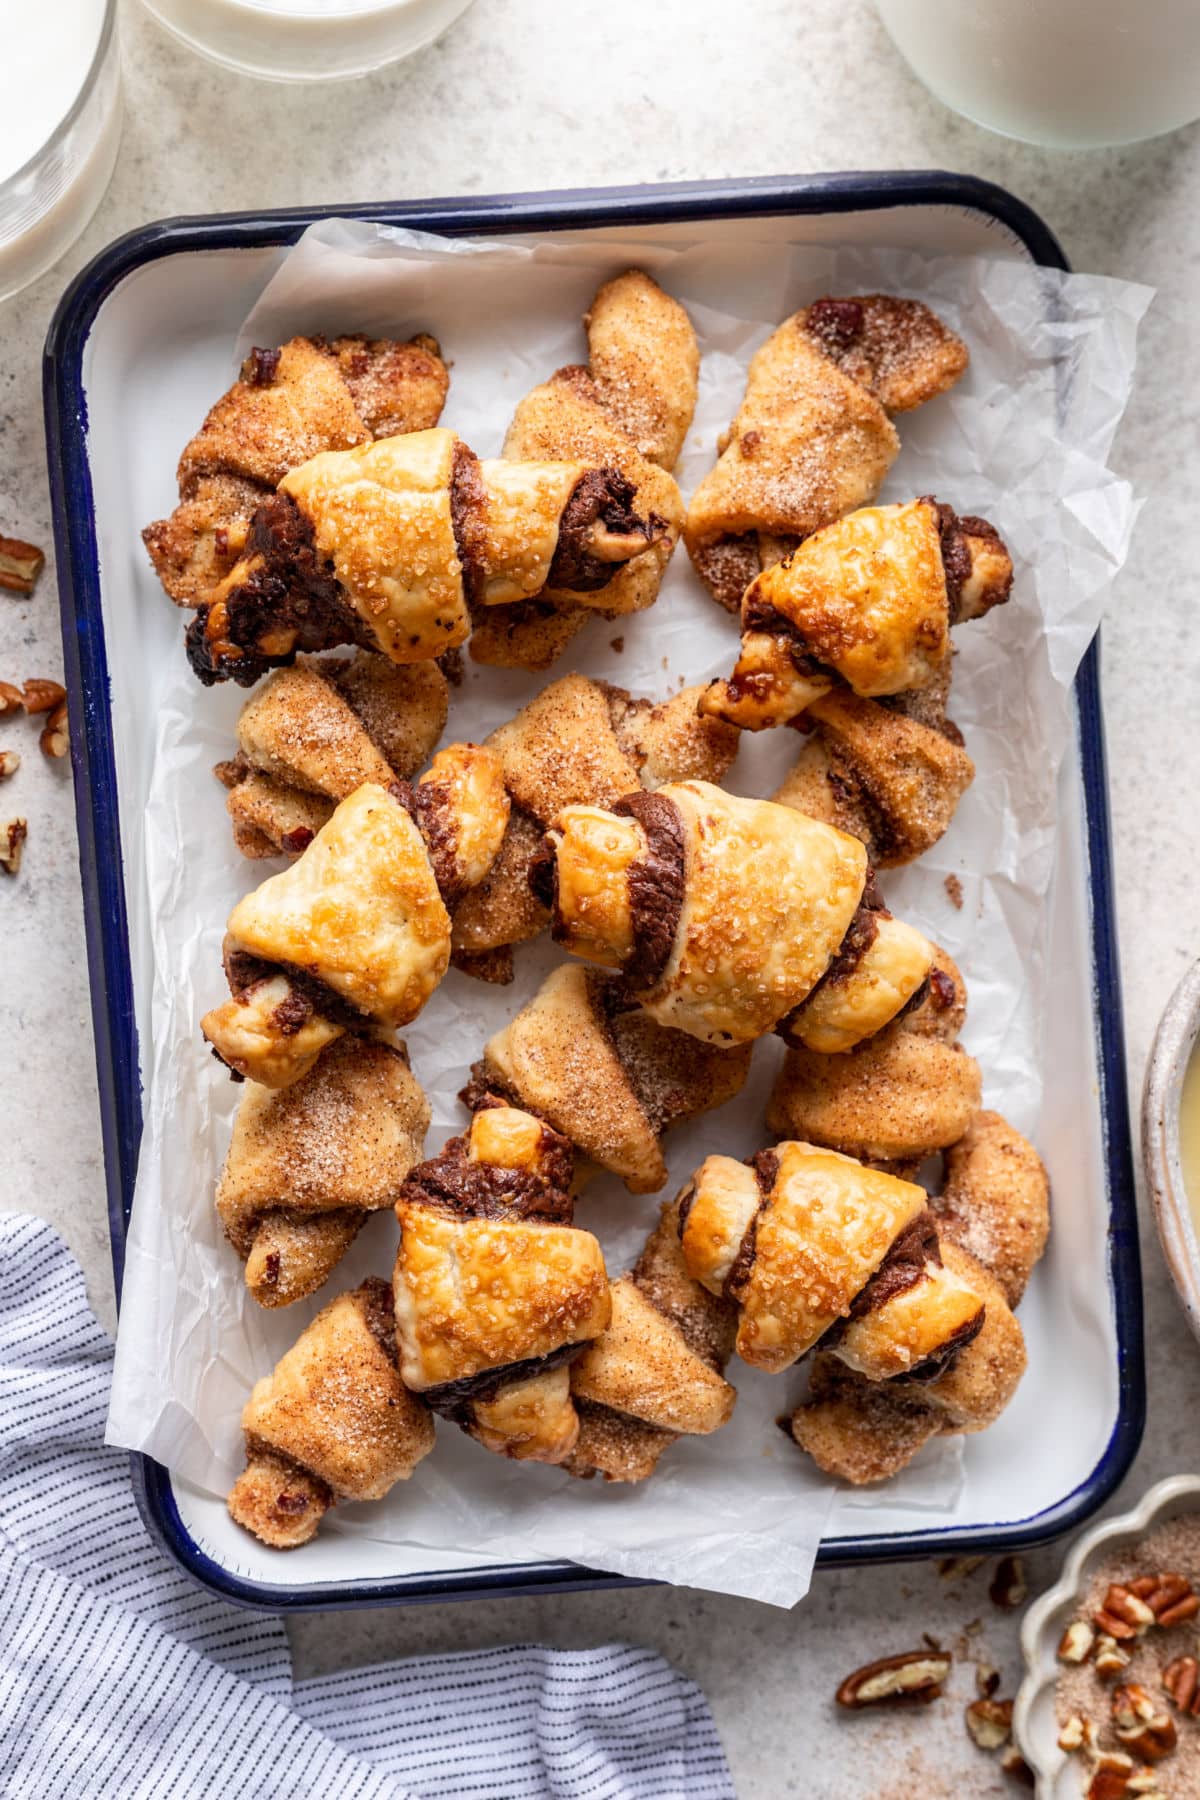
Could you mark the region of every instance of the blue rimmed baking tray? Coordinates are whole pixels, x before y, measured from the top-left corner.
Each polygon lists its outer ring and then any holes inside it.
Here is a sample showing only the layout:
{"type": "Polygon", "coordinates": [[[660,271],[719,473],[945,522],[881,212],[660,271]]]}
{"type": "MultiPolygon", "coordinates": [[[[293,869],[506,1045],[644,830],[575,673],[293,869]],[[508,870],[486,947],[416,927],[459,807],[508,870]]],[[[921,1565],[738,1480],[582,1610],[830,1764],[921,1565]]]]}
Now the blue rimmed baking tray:
{"type": "MultiPolygon", "coordinates": [[[[950,249],[1001,250],[1049,267],[1066,268],[1061,248],[1039,217],[1007,192],[975,179],[936,173],[860,174],[463,199],[174,220],[145,227],[112,244],[81,273],[62,299],[48,338],[44,390],[87,936],[114,1268],[118,1291],[142,1125],[129,908],[122,865],[117,783],[102,602],[101,562],[88,455],[86,357],[98,323],[114,295],[164,259],[197,255],[256,260],[267,274],[273,257],[318,218],[347,215],[453,235],[717,226],[730,221],[804,221],[804,231],[905,244],[934,253],[950,249]]],[[[829,1565],[1026,1545],[1070,1529],[1100,1505],[1128,1468],[1140,1438],[1144,1407],[1140,1284],[1113,900],[1098,644],[1091,646],[1076,682],[1080,808],[1078,853],[1086,872],[1095,1050],[1116,1356],[1115,1415],[1107,1441],[1089,1474],[1053,1504],[1016,1519],[882,1533],[843,1530],[823,1543],[818,1560],[829,1565]]],[[[254,1578],[210,1556],[168,1471],[146,1457],[133,1457],[134,1479],[147,1523],[196,1578],[242,1603],[277,1608],[316,1608],[615,1585],[619,1578],[559,1562],[451,1568],[283,1585],[254,1578]]]]}

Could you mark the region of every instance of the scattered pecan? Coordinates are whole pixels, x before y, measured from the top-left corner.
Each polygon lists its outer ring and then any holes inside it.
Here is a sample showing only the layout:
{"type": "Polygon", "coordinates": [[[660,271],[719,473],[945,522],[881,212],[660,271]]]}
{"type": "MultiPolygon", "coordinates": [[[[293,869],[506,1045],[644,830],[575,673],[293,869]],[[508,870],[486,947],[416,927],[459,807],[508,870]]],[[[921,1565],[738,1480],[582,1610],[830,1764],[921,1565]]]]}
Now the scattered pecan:
{"type": "Polygon", "coordinates": [[[66,755],[69,748],[69,730],[67,705],[64,699],[51,710],[39,738],[39,744],[42,751],[48,758],[59,759],[66,755]]]}
{"type": "Polygon", "coordinates": [[[1120,1642],[1127,1642],[1141,1636],[1148,1628],[1156,1623],[1155,1615],[1145,1600],[1140,1598],[1125,1584],[1111,1584],[1106,1591],[1102,1605],[1094,1615],[1094,1622],[1099,1630],[1120,1642]]]}
{"type": "Polygon", "coordinates": [[[1036,1779],[1033,1771],[1015,1745],[1011,1745],[1003,1754],[1000,1760],[1000,1766],[1003,1772],[1019,1785],[1032,1790],[1036,1787],[1036,1779]]]}
{"type": "Polygon", "coordinates": [[[1064,1722],[1057,1739],[1058,1747],[1070,1753],[1092,1749],[1095,1742],[1095,1726],[1091,1720],[1078,1714],[1073,1714],[1064,1722]]]}
{"type": "Polygon", "coordinates": [[[21,689],[12,683],[0,679],[0,714],[5,714],[18,710],[24,710],[24,697],[21,689]]]}
{"type": "Polygon", "coordinates": [[[1139,1800],[1167,1800],[1159,1786],[1157,1774],[1154,1769],[1146,1767],[1135,1770],[1126,1783],[1125,1794],[1131,1798],[1136,1795],[1139,1800]]]}
{"type": "Polygon", "coordinates": [[[1157,1762],[1176,1747],[1177,1733],[1174,1722],[1169,1713],[1159,1710],[1153,1697],[1145,1687],[1138,1683],[1131,1683],[1114,1689],[1111,1704],[1115,1735],[1128,1752],[1144,1763],[1157,1762]]]}
{"type": "Polygon", "coordinates": [[[16,817],[0,826],[0,866],[11,876],[17,876],[21,863],[23,846],[28,835],[26,818],[16,817]]]}
{"type": "Polygon", "coordinates": [[[1162,1672],[1162,1685],[1178,1709],[1194,1718],[1200,1717],[1200,1663],[1195,1656],[1182,1655],[1169,1662],[1162,1672]]]}
{"type": "Polygon", "coordinates": [[[965,1708],[965,1722],[969,1734],[978,1748],[989,1752],[1000,1748],[1010,1739],[1013,1704],[1011,1700],[1000,1701],[990,1698],[983,1698],[970,1703],[965,1708]]]}
{"type": "Polygon", "coordinates": [[[1081,1664],[1086,1661],[1095,1646],[1096,1634],[1091,1624],[1083,1619],[1075,1619],[1067,1626],[1059,1643],[1057,1653],[1059,1660],[1069,1664],[1081,1664]]]}
{"type": "Polygon", "coordinates": [[[23,700],[24,708],[28,714],[33,715],[51,711],[66,700],[66,690],[60,683],[47,679],[35,678],[24,682],[23,700]]]}
{"type": "Polygon", "coordinates": [[[1092,1779],[1087,1791],[1086,1800],[1123,1800],[1128,1790],[1128,1783],[1135,1769],[1132,1757],[1120,1752],[1104,1752],[1097,1756],[1093,1765],[1092,1779]]]}
{"type": "Polygon", "coordinates": [[[1097,1638],[1094,1662],[1094,1667],[1101,1680],[1107,1680],[1129,1666],[1131,1657],[1113,1637],[1107,1634],[1102,1634],[1097,1638]]]}
{"type": "Polygon", "coordinates": [[[44,553],[37,547],[20,540],[0,535],[0,589],[25,597],[31,594],[45,562],[44,553]]]}
{"type": "Polygon", "coordinates": [[[1022,1605],[1027,1596],[1028,1589],[1022,1559],[1013,1555],[1004,1555],[998,1562],[989,1590],[989,1598],[995,1606],[1007,1610],[1013,1610],[1022,1605]]]}
{"type": "Polygon", "coordinates": [[[933,1652],[923,1649],[876,1660],[856,1670],[844,1679],[837,1690],[836,1699],[840,1706],[850,1709],[860,1709],[872,1705],[903,1702],[928,1703],[939,1696],[952,1664],[952,1657],[946,1652],[933,1652]]]}
{"type": "Polygon", "coordinates": [[[8,779],[16,772],[20,765],[21,759],[19,753],[4,749],[0,754],[0,780],[8,779]]]}
{"type": "Polygon", "coordinates": [[[938,1572],[941,1577],[954,1580],[965,1578],[981,1566],[986,1560],[985,1556],[965,1555],[943,1557],[938,1564],[938,1572]]]}
{"type": "Polygon", "coordinates": [[[976,1672],[976,1685],[979,1695],[984,1698],[989,1699],[995,1695],[1000,1682],[1000,1671],[988,1664],[982,1663],[977,1665],[976,1672]]]}

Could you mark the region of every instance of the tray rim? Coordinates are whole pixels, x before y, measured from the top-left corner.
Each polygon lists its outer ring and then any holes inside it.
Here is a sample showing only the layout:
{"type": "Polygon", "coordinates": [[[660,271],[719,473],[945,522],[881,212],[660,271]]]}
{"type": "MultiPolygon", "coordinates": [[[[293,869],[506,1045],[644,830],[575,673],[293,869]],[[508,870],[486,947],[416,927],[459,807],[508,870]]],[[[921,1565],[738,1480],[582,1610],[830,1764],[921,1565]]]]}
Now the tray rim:
{"type": "MultiPolygon", "coordinates": [[[[119,1303],[141,1124],[141,1098],[97,545],[87,451],[83,354],[101,305],[119,283],[144,264],[179,252],[287,246],[321,218],[346,217],[415,227],[453,236],[744,217],[861,212],[911,206],[955,206],[996,220],[1014,234],[1036,264],[1067,270],[1070,265],[1053,232],[1030,206],[996,184],[978,178],[935,170],[842,173],[551,191],[177,217],[149,223],[116,239],[87,264],[64,291],[49,328],[43,361],[43,394],[88,961],[114,1278],[119,1303]]],[[[957,1531],[937,1527],[883,1536],[862,1532],[821,1543],[817,1566],[836,1567],[970,1551],[1021,1549],[1058,1537],[1094,1514],[1127,1473],[1140,1443],[1146,1413],[1141,1280],[1124,1040],[1097,633],[1081,664],[1075,684],[1085,823],[1099,1097],[1109,1216],[1108,1270],[1113,1289],[1117,1347],[1117,1415],[1108,1443],[1088,1477],[1054,1505],[1026,1518],[957,1531]]],[[[269,1611],[308,1611],[526,1593],[658,1585],[554,1559],[288,1588],[238,1576],[206,1554],[182,1522],[168,1469],[145,1455],[131,1452],[133,1490],[148,1530],[197,1581],[236,1604],[269,1611]]]]}

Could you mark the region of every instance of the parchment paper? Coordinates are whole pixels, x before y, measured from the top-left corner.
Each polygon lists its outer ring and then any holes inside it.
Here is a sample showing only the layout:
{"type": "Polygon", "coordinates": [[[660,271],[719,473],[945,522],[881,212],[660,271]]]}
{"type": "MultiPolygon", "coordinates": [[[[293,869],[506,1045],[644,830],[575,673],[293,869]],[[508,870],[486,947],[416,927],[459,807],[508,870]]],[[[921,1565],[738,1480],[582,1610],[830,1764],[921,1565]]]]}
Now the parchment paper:
{"type": "MultiPolygon", "coordinates": [[[[1018,577],[1008,606],[959,630],[951,714],[963,729],[978,775],[945,839],[916,867],[883,881],[890,906],[939,940],[962,965],[971,995],[965,1041],[985,1068],[985,1099],[1036,1138],[1042,1090],[1040,1053],[1047,997],[1046,898],[1056,855],[1055,776],[1074,727],[1069,686],[1127,550],[1137,502],[1105,461],[1132,382],[1136,333],[1150,290],[1016,263],[747,243],[676,247],[587,242],[448,240],[340,221],[313,227],[281,264],[230,350],[230,377],[245,349],[309,330],[435,331],[453,368],[445,419],[482,455],[497,453],[515,402],[560,364],[587,357],[579,319],[599,282],[636,261],[689,306],[704,358],[696,419],[677,473],[686,497],[713,461],[715,440],[738,406],[751,353],[781,318],[817,294],[884,290],[924,298],[968,340],[973,365],[955,392],[898,421],[903,447],[883,497],[931,493],[994,520],[1013,551],[1018,577]],[[943,885],[950,874],[962,882],[961,910],[943,885]]],[[[108,1442],[148,1452],[209,1492],[224,1493],[241,1465],[238,1417],[246,1396],[324,1301],[368,1272],[390,1273],[396,1230],[390,1215],[374,1218],[323,1295],[275,1314],[247,1300],[239,1262],[221,1235],[212,1198],[238,1095],[199,1039],[198,1017],[225,995],[219,948],[231,904],[270,870],[236,856],[212,763],[230,754],[242,693],[198,688],[181,652],[156,708],[153,778],[145,821],[145,909],[154,941],[153,1045],[143,1045],[146,1119],[126,1268],[108,1442]]],[[[805,1593],[833,1490],[778,1432],[774,1421],[803,1392],[803,1375],[773,1378],[734,1364],[739,1406],[724,1432],[674,1445],[653,1480],[636,1488],[577,1482],[555,1470],[506,1463],[442,1424],[435,1453],[381,1505],[337,1508],[322,1530],[508,1558],[555,1557],[791,1605],[805,1593]]],[[[708,599],[680,548],[650,613],[591,625],[547,678],[476,668],[454,694],[446,739],[483,737],[545,683],[575,668],[656,698],[727,670],[736,654],[737,625],[708,599]]],[[[516,984],[494,989],[452,972],[407,1034],[414,1069],[432,1099],[431,1151],[465,1122],[455,1094],[486,1038],[526,1000],[559,953],[542,943],[518,952],[516,984]]],[[[743,1095],[668,1139],[672,1193],[706,1153],[750,1154],[767,1140],[762,1110],[781,1051],[765,1041],[743,1095]]],[[[600,1235],[611,1271],[635,1258],[658,1205],[606,1178],[588,1188],[577,1218],[600,1235]]],[[[963,1439],[929,1449],[888,1490],[909,1506],[951,1519],[962,1488],[963,1439]]],[[[729,783],[739,792],[769,794],[796,755],[795,735],[782,731],[746,739],[729,783]]]]}

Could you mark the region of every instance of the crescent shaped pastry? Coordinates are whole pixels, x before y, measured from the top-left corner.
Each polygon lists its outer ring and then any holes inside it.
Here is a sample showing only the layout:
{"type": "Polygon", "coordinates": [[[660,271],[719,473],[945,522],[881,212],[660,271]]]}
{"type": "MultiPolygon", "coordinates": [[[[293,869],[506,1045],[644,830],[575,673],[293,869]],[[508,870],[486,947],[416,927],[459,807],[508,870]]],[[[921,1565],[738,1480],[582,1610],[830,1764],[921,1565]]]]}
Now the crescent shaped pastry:
{"type": "Polygon", "coordinates": [[[436,428],[319,454],[289,471],[251,520],[242,555],[186,632],[189,661],[205,685],[228,679],[251,686],[267,668],[290,664],[297,653],[352,643],[381,652],[399,665],[440,657],[463,643],[469,632],[468,601],[482,608],[528,599],[550,585],[583,597],[607,585],[618,567],[650,549],[660,530],[632,512],[633,488],[617,469],[579,461],[480,461],[452,431],[436,428]]]}
{"type": "Polygon", "coordinates": [[[381,1499],[398,1481],[406,1479],[434,1444],[434,1424],[425,1406],[405,1389],[398,1371],[390,1296],[386,1283],[373,1278],[325,1306],[271,1373],[256,1384],[242,1413],[248,1465],[228,1497],[229,1511],[237,1523],[274,1548],[293,1548],[314,1536],[323,1515],[337,1500],[362,1501],[381,1499]]]}
{"type": "Polygon", "coordinates": [[[967,367],[967,349],[923,303],[881,295],[820,299],[785,321],[757,351],[750,365],[745,396],[730,429],[719,442],[719,460],[692,496],[684,536],[694,564],[715,599],[736,612],[746,587],[760,571],[785,558],[799,541],[875,497],[900,447],[889,414],[913,408],[954,385],[967,367]]]}
{"type": "Polygon", "coordinates": [[[436,340],[424,334],[406,342],[357,336],[334,339],[295,337],[278,349],[253,349],[233,387],[213,406],[200,430],[184,450],[177,470],[180,502],[170,517],[147,526],[142,536],[168,596],[178,604],[193,607],[207,603],[242,554],[254,512],[290,470],[322,451],[347,449],[376,439],[435,427],[445,401],[449,377],[436,340]]]}
{"type": "Polygon", "coordinates": [[[578,1432],[565,1363],[609,1323],[610,1303],[602,1252],[595,1237],[571,1224],[572,1152],[566,1141],[540,1120],[518,1109],[496,1104],[477,1112],[465,1137],[451,1140],[439,1155],[411,1172],[395,1203],[401,1234],[393,1285],[401,1371],[408,1386],[490,1448],[520,1459],[560,1462],[572,1451],[578,1432]]]}
{"type": "Polygon", "coordinates": [[[937,1369],[982,1327],[983,1309],[977,1293],[944,1266],[936,1227],[923,1188],[805,1143],[785,1142],[744,1164],[720,1155],[706,1159],[683,1196],[679,1214],[680,1237],[688,1272],[711,1292],[738,1306],[737,1351],[745,1361],[774,1373],[789,1367],[823,1338],[847,1364],[874,1380],[937,1369]]]}
{"type": "Polygon", "coordinates": [[[731,1303],[714,1297],[689,1275],[679,1246],[677,1201],[665,1206],[634,1270],[611,1284],[612,1318],[609,1327],[570,1367],[571,1388],[580,1419],[579,1441],[566,1466],[569,1473],[584,1479],[599,1474],[609,1481],[637,1482],[653,1473],[662,1454],[683,1434],[707,1435],[729,1422],[737,1396],[722,1374],[733,1348],[735,1309],[731,1303]]]}
{"type": "Polygon", "coordinates": [[[488,1044],[460,1098],[473,1109],[491,1095],[500,1095],[538,1115],[564,1135],[588,1162],[616,1173],[633,1193],[658,1191],[668,1177],[660,1139],[672,1126],[735,1097],[745,1083],[750,1063],[750,1046],[719,1049],[663,1027],[644,1014],[626,1009],[619,985],[576,966],[564,965],[550,973],[536,994],[488,1044]]]}
{"type": "Polygon", "coordinates": [[[379,656],[360,651],[353,659],[303,659],[270,675],[246,702],[238,722],[238,755],[214,770],[229,792],[227,803],[238,850],[252,858],[300,854],[333,811],[334,805],[366,780],[385,785],[414,774],[428,756],[446,724],[449,688],[440,668],[433,662],[401,667],[379,656]]]}
{"type": "Polygon", "coordinates": [[[910,928],[898,928],[869,888],[866,855],[860,841],[775,803],[733,797],[703,780],[669,784],[651,794],[625,796],[614,808],[567,806],[549,828],[544,859],[533,871],[534,890],[551,905],[553,935],[575,954],[621,972],[631,1000],[662,1024],[716,1044],[748,1043],[787,1020],[790,1031],[844,1047],[890,1020],[912,997],[927,976],[933,949],[910,928]],[[828,976],[811,1016],[798,1011],[828,976]]]}
{"type": "Polygon", "coordinates": [[[242,1088],[230,1145],[217,1188],[216,1205],[225,1233],[245,1263],[245,1281],[252,1296],[263,1306],[284,1306],[312,1293],[324,1283],[372,1211],[391,1206],[401,1182],[420,1160],[430,1117],[429,1104],[411,1072],[403,1048],[379,1041],[344,1036],[298,1083],[279,1091],[249,1080],[242,1088]]]}
{"type": "Polygon", "coordinates": [[[271,1086],[286,1086],[307,1072],[326,1043],[348,1030],[369,1034],[374,1027],[399,1028],[416,1016],[444,974],[449,962],[450,925],[422,837],[396,794],[369,782],[342,801],[297,862],[267,880],[234,907],[226,932],[226,966],[234,998],[205,1015],[201,1028],[218,1055],[238,1073],[271,1086]]]}
{"type": "Polygon", "coordinates": [[[792,723],[840,683],[868,700],[928,688],[944,680],[949,666],[951,625],[978,616],[1009,598],[1013,573],[1011,560],[996,530],[981,518],[962,518],[929,497],[907,503],[859,509],[807,537],[788,558],[764,570],[749,584],[741,601],[742,641],[738,662],[730,679],[711,684],[701,709],[751,731],[792,723]]]}

